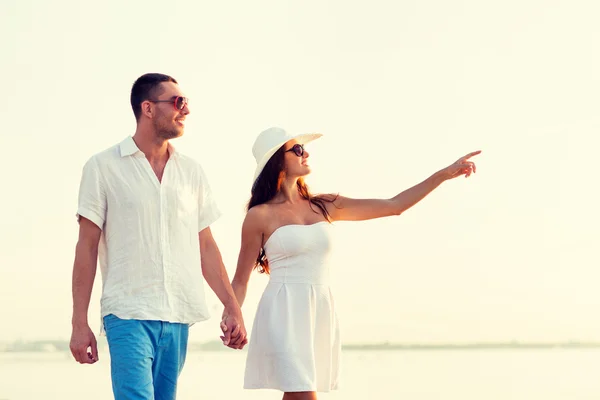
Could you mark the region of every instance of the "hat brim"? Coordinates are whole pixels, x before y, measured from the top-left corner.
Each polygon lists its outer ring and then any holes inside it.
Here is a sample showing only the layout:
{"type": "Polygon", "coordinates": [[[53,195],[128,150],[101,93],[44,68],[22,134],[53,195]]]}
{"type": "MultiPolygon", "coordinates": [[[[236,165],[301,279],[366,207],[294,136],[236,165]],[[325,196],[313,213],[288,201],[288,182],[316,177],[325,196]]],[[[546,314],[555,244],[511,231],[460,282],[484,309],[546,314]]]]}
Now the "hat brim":
{"type": "Polygon", "coordinates": [[[254,176],[253,182],[255,182],[261,173],[267,163],[276,152],[287,142],[291,140],[296,140],[300,144],[305,144],[315,140],[323,136],[321,133],[305,133],[303,134],[299,134],[291,137],[274,146],[267,152],[265,154],[257,165],[254,176]]]}

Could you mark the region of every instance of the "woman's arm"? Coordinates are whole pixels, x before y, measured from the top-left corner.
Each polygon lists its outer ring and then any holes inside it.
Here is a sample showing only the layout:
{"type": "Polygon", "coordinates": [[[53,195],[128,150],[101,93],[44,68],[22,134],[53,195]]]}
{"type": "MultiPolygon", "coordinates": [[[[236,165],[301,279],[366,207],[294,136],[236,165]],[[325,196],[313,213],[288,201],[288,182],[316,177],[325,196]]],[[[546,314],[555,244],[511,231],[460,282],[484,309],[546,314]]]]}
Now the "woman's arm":
{"type": "Polygon", "coordinates": [[[261,224],[263,216],[261,210],[253,208],[248,211],[243,223],[242,228],[241,246],[236,270],[232,282],[232,287],[240,307],[242,306],[245,299],[249,279],[252,271],[256,263],[262,244],[262,233],[261,224]]]}
{"type": "Polygon", "coordinates": [[[328,210],[333,220],[357,221],[366,220],[395,215],[399,215],[419,202],[445,181],[460,176],[468,177],[477,170],[474,163],[468,160],[472,157],[480,153],[482,151],[477,151],[468,154],[449,166],[435,173],[422,182],[404,191],[389,199],[355,199],[341,196],[337,196],[328,210]]]}

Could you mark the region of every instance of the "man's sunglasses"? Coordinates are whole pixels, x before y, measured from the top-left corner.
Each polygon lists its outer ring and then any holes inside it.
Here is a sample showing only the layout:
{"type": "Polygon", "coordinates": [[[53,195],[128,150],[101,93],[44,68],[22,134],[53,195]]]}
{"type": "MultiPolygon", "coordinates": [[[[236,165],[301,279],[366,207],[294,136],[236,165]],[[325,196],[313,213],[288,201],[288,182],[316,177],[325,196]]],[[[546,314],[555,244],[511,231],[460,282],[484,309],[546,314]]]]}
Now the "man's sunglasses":
{"type": "Polygon", "coordinates": [[[148,101],[156,103],[162,102],[173,103],[175,109],[178,110],[183,110],[188,104],[189,100],[187,97],[177,96],[169,100],[148,100],[148,101]]]}
{"type": "Polygon", "coordinates": [[[304,154],[304,145],[302,144],[294,144],[293,147],[285,151],[288,152],[294,152],[295,155],[299,157],[302,157],[304,154]]]}

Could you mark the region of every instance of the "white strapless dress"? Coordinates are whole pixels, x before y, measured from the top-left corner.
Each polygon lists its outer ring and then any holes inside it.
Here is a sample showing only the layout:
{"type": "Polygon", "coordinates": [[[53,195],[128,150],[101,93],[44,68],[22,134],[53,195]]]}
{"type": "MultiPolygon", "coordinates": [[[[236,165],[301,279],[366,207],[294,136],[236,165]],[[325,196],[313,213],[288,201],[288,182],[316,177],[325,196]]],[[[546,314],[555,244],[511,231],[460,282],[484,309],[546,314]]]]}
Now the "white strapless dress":
{"type": "Polygon", "coordinates": [[[277,389],[285,392],[312,391],[326,392],[338,388],[341,347],[338,322],[329,285],[330,224],[326,221],[310,225],[285,225],[273,232],[264,246],[270,269],[270,278],[258,306],[249,343],[244,382],[245,389],[277,389]]]}

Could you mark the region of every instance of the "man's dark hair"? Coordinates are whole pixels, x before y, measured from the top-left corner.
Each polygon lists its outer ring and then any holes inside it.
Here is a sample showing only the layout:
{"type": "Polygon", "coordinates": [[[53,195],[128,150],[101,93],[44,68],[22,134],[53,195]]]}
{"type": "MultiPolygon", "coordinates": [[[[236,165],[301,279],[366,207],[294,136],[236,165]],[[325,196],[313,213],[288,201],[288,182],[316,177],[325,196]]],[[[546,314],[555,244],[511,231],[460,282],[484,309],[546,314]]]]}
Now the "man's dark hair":
{"type": "Polygon", "coordinates": [[[136,120],[139,120],[141,113],[141,103],[149,99],[155,99],[159,94],[160,84],[164,82],[172,82],[178,85],[178,82],[172,77],[164,74],[156,73],[148,73],[139,77],[135,82],[132,87],[130,101],[136,120]]]}

